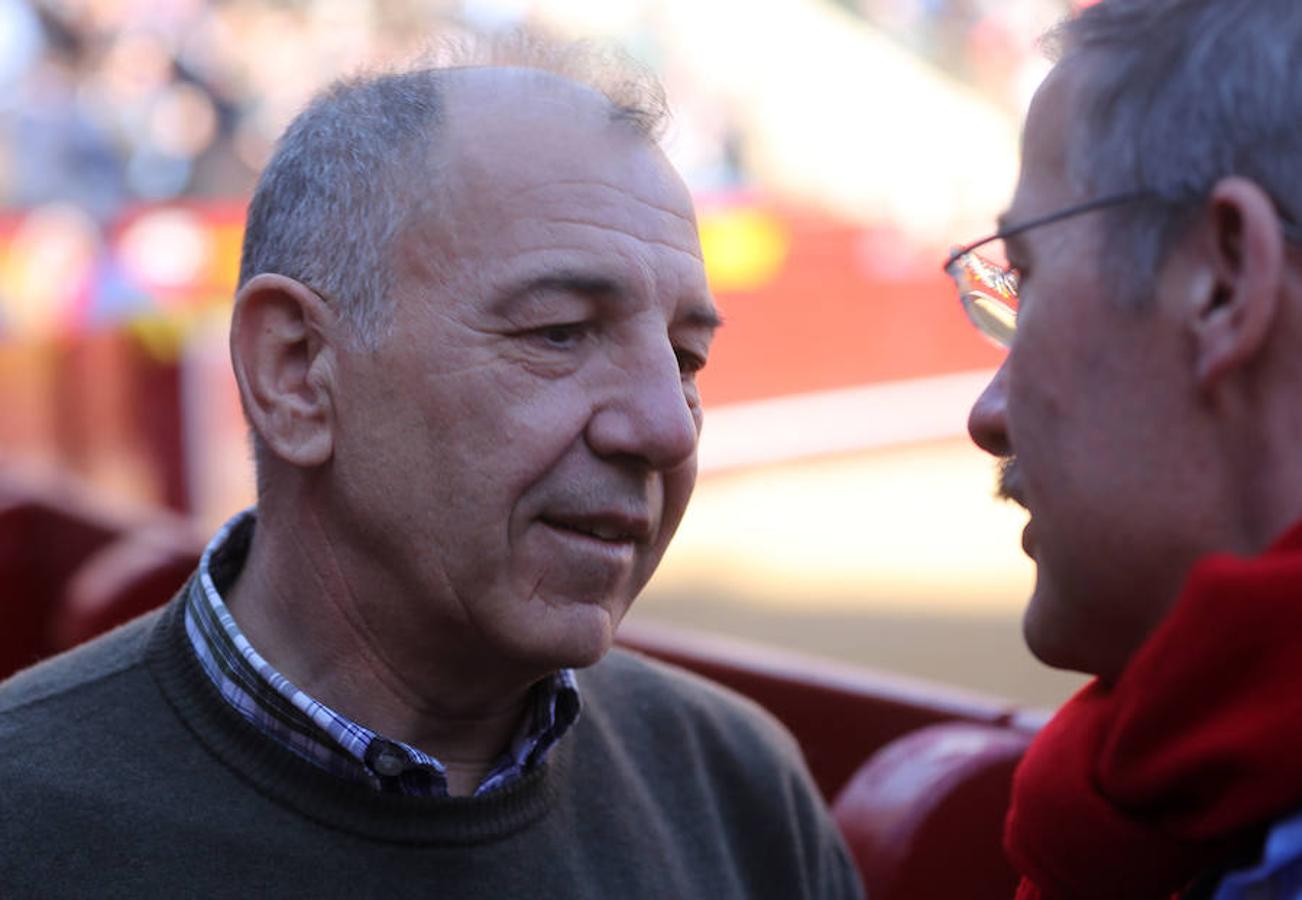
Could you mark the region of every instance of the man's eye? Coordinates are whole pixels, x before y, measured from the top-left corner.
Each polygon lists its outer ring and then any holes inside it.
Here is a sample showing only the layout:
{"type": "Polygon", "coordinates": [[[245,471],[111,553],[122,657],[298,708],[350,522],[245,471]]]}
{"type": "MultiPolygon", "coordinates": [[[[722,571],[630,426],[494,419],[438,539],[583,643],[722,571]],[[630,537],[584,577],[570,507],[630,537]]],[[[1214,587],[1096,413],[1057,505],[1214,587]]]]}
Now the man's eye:
{"type": "Polygon", "coordinates": [[[535,330],[533,334],[549,347],[560,349],[566,349],[574,347],[587,335],[590,329],[586,323],[566,323],[546,326],[535,330]]]}

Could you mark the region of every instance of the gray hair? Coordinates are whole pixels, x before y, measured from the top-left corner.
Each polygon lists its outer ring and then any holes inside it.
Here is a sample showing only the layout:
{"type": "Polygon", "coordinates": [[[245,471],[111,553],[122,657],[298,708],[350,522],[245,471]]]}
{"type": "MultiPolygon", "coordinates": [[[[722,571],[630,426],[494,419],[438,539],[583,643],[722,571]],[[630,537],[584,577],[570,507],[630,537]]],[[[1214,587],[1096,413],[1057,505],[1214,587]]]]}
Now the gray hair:
{"type": "Polygon", "coordinates": [[[520,32],[448,42],[428,54],[428,62],[406,71],[366,75],[338,81],[313,100],[289,125],[259,180],[248,210],[239,277],[240,286],[259,273],[279,273],[316,289],[332,304],[359,344],[374,347],[390,320],[388,299],[393,287],[392,244],[414,211],[407,176],[419,162],[427,162],[444,124],[443,92],[448,72],[472,67],[517,67],[548,73],[591,88],[608,100],[612,120],[626,123],[652,141],[659,140],[669,111],[661,84],[650,71],[614,49],[589,43],[560,43],[520,32]]]}
{"type": "Polygon", "coordinates": [[[1152,193],[1153,200],[1105,211],[1109,220],[1103,252],[1117,257],[1130,301],[1148,294],[1164,257],[1216,182],[1232,173],[1252,179],[1272,197],[1285,217],[1302,215],[1302,2],[1295,0],[1103,0],[1052,31],[1048,41],[1062,61],[1085,60],[1089,68],[1080,86],[1080,113],[1069,142],[1069,176],[1077,188],[1093,195],[1139,189],[1152,193]]]}

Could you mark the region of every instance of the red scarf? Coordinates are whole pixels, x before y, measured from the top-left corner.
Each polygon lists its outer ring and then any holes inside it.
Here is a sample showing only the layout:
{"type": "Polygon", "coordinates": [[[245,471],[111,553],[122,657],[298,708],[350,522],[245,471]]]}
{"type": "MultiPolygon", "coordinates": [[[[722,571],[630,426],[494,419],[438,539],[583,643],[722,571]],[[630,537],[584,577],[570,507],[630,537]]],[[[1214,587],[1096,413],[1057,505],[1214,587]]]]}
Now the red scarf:
{"type": "Polygon", "coordinates": [[[1266,822],[1302,807],[1302,525],[1296,526],[1262,556],[1248,560],[1218,554],[1196,565],[1174,609],[1140,648],[1112,689],[1092,682],[1069,701],[1037,737],[1016,772],[1004,847],[1023,878],[1016,900],[1153,900],[1177,894],[1201,873],[1216,866],[1266,822]]]}

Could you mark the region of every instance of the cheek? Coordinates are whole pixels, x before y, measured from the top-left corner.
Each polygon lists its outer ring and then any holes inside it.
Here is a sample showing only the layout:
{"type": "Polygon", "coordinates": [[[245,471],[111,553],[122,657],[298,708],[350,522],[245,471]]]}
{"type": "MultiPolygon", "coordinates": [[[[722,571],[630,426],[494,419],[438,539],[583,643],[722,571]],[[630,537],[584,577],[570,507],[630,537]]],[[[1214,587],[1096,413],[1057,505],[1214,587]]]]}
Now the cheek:
{"type": "Polygon", "coordinates": [[[1016,340],[1007,360],[1008,378],[1007,388],[1010,430],[1030,432],[1027,437],[1045,437],[1036,433],[1052,430],[1069,417],[1073,407],[1082,399],[1080,392],[1088,386],[1088,380],[1081,377],[1082,361],[1077,358],[1079,348],[1091,338],[1080,330],[1083,324],[1053,315],[1063,303],[1073,303],[1073,298],[1063,296],[1059,304],[1036,303],[1029,305],[1019,321],[1016,340]]]}
{"type": "Polygon", "coordinates": [[[1030,456],[1035,445],[1042,439],[1045,427],[1046,411],[1051,406],[1045,392],[1051,388],[1045,368],[1038,357],[1038,348],[1032,339],[1033,335],[1019,331],[1016,345],[1005,363],[1007,425],[1013,452],[1020,458],[1030,456]]]}
{"type": "Polygon", "coordinates": [[[529,399],[502,412],[502,439],[508,446],[495,448],[495,452],[506,452],[515,457],[522,471],[530,471],[539,476],[554,466],[578,444],[582,443],[593,414],[591,398],[576,385],[558,384],[537,392],[529,399]]]}
{"type": "MultiPolygon", "coordinates": [[[[524,383],[517,377],[499,377],[490,390],[480,392],[473,402],[462,400],[459,416],[448,421],[449,437],[459,443],[472,469],[494,471],[497,477],[521,487],[546,472],[583,434],[591,415],[591,400],[580,388],[569,380],[541,384],[534,380],[524,383]]],[[[519,371],[508,374],[518,377],[519,371]]]]}
{"type": "Polygon", "coordinates": [[[1022,344],[1023,335],[1019,330],[1018,345],[1007,361],[1007,427],[1010,446],[1017,459],[1024,491],[1034,513],[1040,516],[1046,513],[1072,481],[1079,441],[1083,436],[1072,432],[1079,420],[1074,405],[1081,399],[1072,386],[1068,363],[1059,349],[1029,339],[1039,336],[1031,333],[1022,344]]]}
{"type": "Polygon", "coordinates": [[[661,537],[658,543],[662,551],[674,534],[684,514],[694,488],[696,477],[696,462],[694,458],[689,462],[664,475],[664,506],[662,514],[661,537]]]}

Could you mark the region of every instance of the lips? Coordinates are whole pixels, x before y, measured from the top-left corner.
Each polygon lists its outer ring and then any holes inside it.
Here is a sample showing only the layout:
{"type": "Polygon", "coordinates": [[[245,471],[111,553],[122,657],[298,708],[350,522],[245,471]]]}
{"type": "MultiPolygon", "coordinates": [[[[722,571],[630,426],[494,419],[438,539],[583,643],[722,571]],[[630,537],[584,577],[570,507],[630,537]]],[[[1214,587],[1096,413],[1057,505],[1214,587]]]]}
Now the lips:
{"type": "MultiPolygon", "coordinates": [[[[1017,504],[1029,513],[1030,509],[1023,492],[1022,479],[1017,457],[1009,456],[1000,460],[998,470],[997,496],[1017,504]]],[[[1024,528],[1021,538],[1022,549],[1027,556],[1034,560],[1037,543],[1033,529],[1034,519],[1032,518],[1024,528]]]]}
{"type": "Polygon", "coordinates": [[[609,512],[590,514],[549,514],[541,517],[542,522],[550,527],[572,532],[611,544],[642,543],[650,541],[652,529],[648,518],[622,513],[609,512]]]}
{"type": "Polygon", "coordinates": [[[1028,522],[1022,533],[1021,540],[1022,548],[1024,552],[1030,559],[1035,560],[1036,542],[1032,528],[1033,522],[1028,522]]]}

